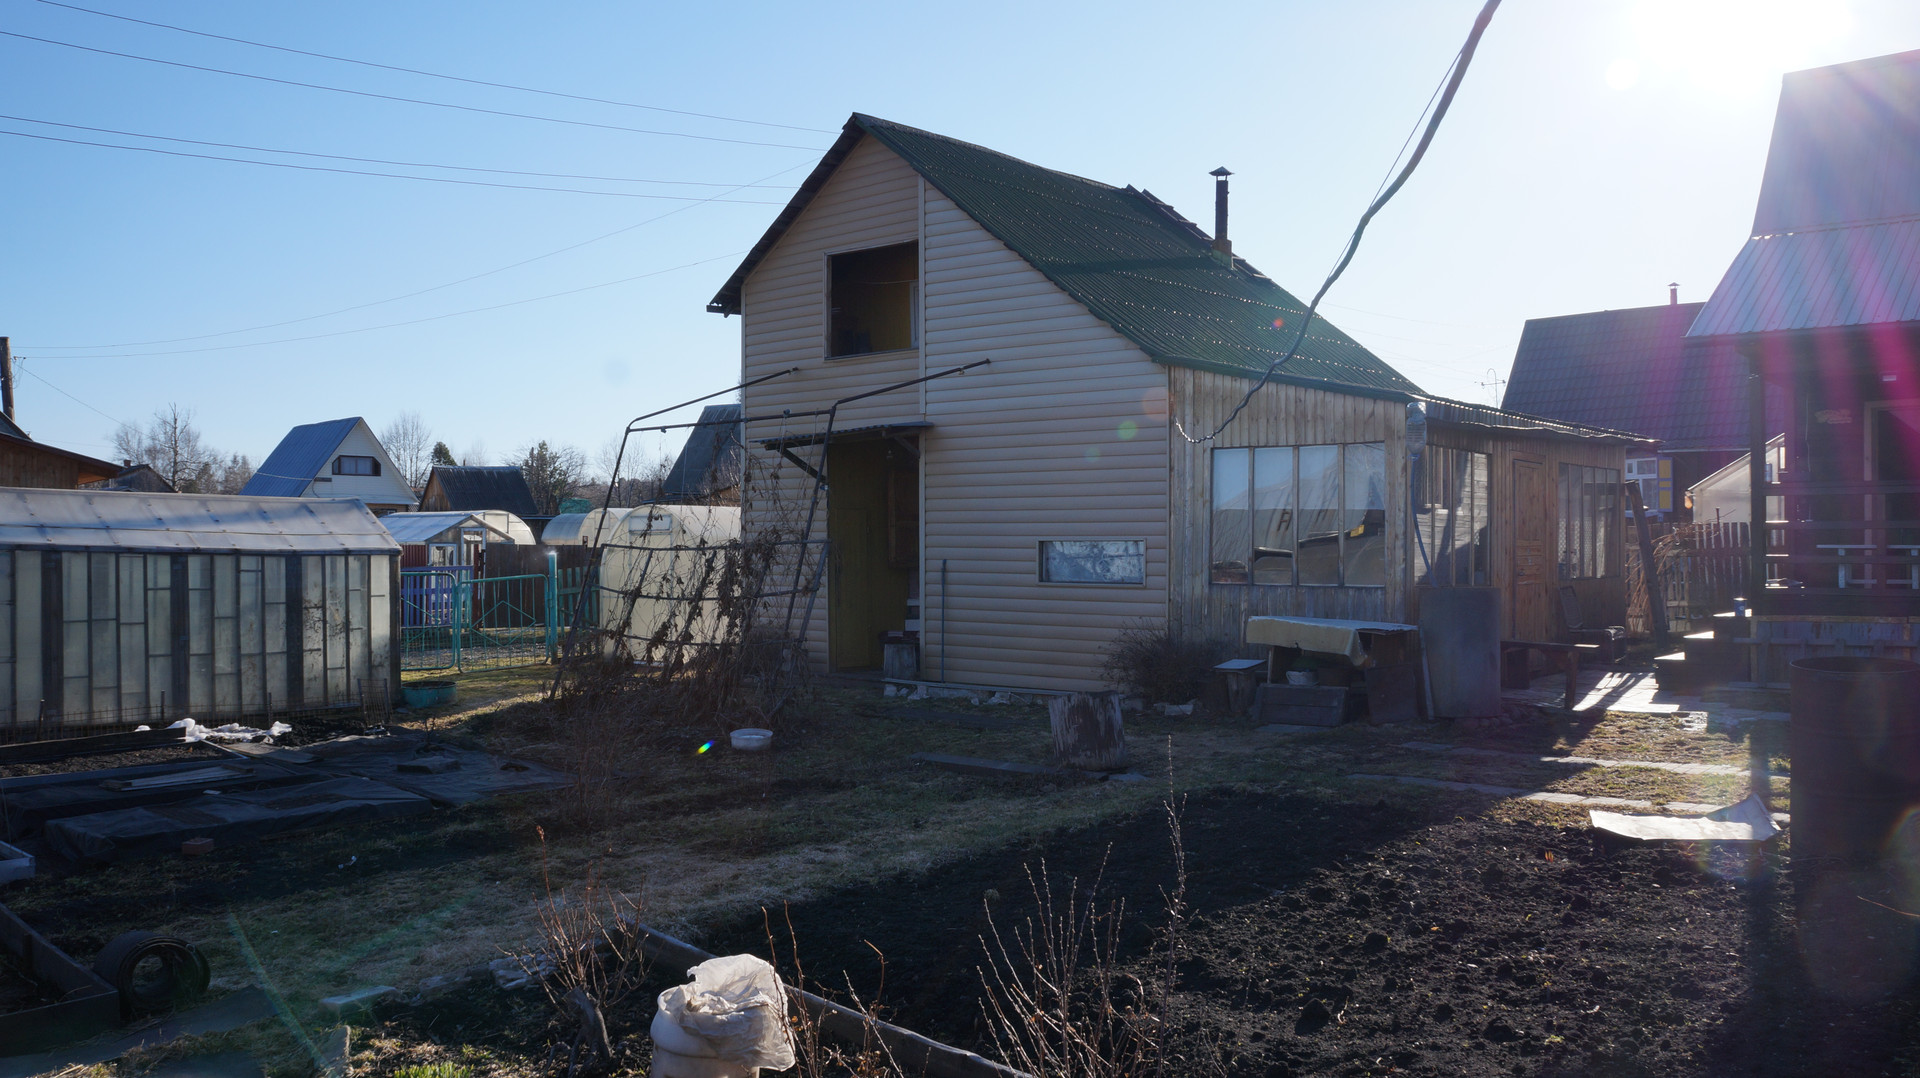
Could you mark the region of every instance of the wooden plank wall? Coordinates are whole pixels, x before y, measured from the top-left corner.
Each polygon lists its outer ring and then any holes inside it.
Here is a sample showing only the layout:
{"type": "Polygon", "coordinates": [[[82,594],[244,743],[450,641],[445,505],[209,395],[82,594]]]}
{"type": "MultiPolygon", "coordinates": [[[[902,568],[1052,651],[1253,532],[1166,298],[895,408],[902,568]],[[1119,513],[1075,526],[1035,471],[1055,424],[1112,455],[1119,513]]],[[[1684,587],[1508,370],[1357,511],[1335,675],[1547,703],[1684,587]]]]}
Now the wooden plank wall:
{"type": "Polygon", "coordinates": [[[201,720],[359,702],[360,679],[384,679],[389,695],[398,691],[393,682],[392,557],[363,555],[271,556],[225,554],[167,555],[106,551],[46,551],[0,549],[0,726],[37,723],[44,699],[48,720],[72,724],[142,722],[158,717],[163,700],[170,720],[189,715],[201,720]],[[300,561],[305,595],[289,595],[290,562],[300,561]],[[304,675],[297,694],[287,680],[295,670],[304,675]],[[306,663],[290,669],[290,646],[306,663]]]}
{"type": "MultiPolygon", "coordinates": [[[[1409,581],[1407,511],[1409,472],[1405,449],[1405,404],[1311,388],[1269,383],[1261,388],[1246,409],[1211,443],[1192,444],[1175,431],[1168,436],[1174,498],[1170,542],[1171,580],[1167,615],[1176,629],[1230,644],[1251,655],[1243,643],[1245,617],[1255,615],[1293,616],[1406,621],[1409,581]],[[1210,583],[1211,450],[1215,448],[1340,444],[1384,441],[1387,470],[1386,586],[1382,587],[1289,587],[1210,583]]],[[[1199,436],[1215,430],[1248,391],[1250,380],[1183,368],[1168,368],[1172,408],[1189,434],[1199,436]]]]}

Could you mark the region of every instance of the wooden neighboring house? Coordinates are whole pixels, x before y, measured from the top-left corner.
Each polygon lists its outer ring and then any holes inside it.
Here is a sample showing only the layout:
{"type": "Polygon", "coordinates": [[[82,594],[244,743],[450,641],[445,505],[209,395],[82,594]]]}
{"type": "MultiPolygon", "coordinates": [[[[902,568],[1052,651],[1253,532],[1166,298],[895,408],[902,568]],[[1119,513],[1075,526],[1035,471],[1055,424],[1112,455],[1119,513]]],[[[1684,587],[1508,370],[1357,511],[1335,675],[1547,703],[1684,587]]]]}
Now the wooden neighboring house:
{"type": "Polygon", "coordinates": [[[35,441],[8,416],[0,415],[0,487],[73,489],[110,480],[123,470],[116,464],[35,441]]]}
{"type": "Polygon", "coordinates": [[[744,457],[741,407],[738,403],[706,406],[663,482],[659,500],[671,504],[738,504],[744,457]]]}
{"type": "MultiPolygon", "coordinates": [[[[1658,519],[1691,520],[1685,492],[1747,451],[1746,362],[1725,342],[1688,342],[1685,335],[1704,303],[1670,304],[1531,319],[1525,324],[1501,404],[1505,410],[1639,433],[1659,439],[1658,451],[1630,454],[1625,479],[1640,482],[1648,511],[1658,519]]],[[[1784,400],[1777,391],[1770,398],[1770,432],[1779,433],[1784,422],[1784,400]]]]}
{"type": "MultiPolygon", "coordinates": [[[[1071,690],[1104,682],[1103,660],[1118,636],[1134,625],[1240,644],[1246,615],[1275,614],[1411,622],[1426,587],[1496,587],[1504,634],[1564,640],[1555,592],[1563,581],[1580,591],[1589,621],[1619,622],[1624,610],[1620,481],[1631,434],[1435,399],[1330,324],[1316,318],[1298,354],[1257,384],[1286,352],[1305,305],[1243,260],[1226,243],[1224,187],[1212,239],[1148,192],[1072,176],[942,136],[858,114],[708,307],[743,319],[743,372],[743,402],[748,462],[742,527],[747,536],[801,533],[819,475],[827,480],[814,537],[831,540],[824,585],[805,642],[814,662],[839,671],[879,666],[881,633],[919,630],[923,676],[962,683],[1071,690]],[[1416,468],[1408,457],[1409,417],[1424,418],[1429,445],[1416,468]],[[850,400],[984,359],[987,365],[850,400]],[[830,433],[817,411],[838,402],[830,433]]],[[[807,583],[821,564],[783,565],[781,586],[807,583]]]]}
{"type": "Polygon", "coordinates": [[[139,493],[176,493],[175,488],[158,471],[148,464],[134,464],[129,462],[123,466],[115,476],[107,480],[86,484],[86,488],[109,491],[139,493]]]}
{"type": "Polygon", "coordinates": [[[523,520],[538,515],[532,493],[519,466],[434,466],[420,497],[420,511],[427,512],[472,511],[490,510],[503,511],[523,520]]]}
{"type": "Polygon", "coordinates": [[[1769,487],[1763,475],[1750,477],[1749,500],[1783,497],[1783,517],[1755,534],[1749,590],[1756,613],[1754,676],[1785,681],[1788,660],[1816,652],[1878,653],[1920,658],[1920,363],[1920,50],[1793,73],[1785,76],[1751,235],[1688,331],[1688,338],[1737,350],[1757,377],[1750,381],[1748,446],[1752,462],[1764,462],[1768,430],[1757,420],[1763,404],[1758,386],[1777,387],[1789,401],[1780,482],[1769,487]]]}
{"type": "Polygon", "coordinates": [[[241,493],[250,496],[358,499],[377,515],[414,510],[420,502],[363,417],[352,417],[297,426],[291,430],[255,472],[241,493]]]}

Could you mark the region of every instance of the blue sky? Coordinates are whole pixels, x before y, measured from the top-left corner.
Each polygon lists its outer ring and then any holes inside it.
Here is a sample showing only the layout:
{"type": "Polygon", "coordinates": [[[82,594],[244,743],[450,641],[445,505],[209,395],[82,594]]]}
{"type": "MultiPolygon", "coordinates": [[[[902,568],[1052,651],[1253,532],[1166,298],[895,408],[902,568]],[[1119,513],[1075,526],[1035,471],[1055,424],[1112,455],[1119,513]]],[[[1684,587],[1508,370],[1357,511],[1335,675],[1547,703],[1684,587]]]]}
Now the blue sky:
{"type": "MultiPolygon", "coordinates": [[[[1213,4],[1075,3],[661,5],[629,3],[175,3],[75,0],[81,7],[312,52],[629,103],[603,104],[430,78],[184,34],[30,0],[0,0],[0,32],[355,91],[360,95],[246,79],[0,35],[0,128],[7,152],[0,178],[7,256],[0,260],[0,328],[21,358],[19,418],[37,439],[103,455],[117,420],[141,422],[170,401],[190,408],[209,443],[260,460],[292,424],[362,414],[377,428],[411,409],[458,452],[504,460],[535,439],[572,443],[592,457],[635,415],[736,382],[739,324],[703,308],[852,111],[872,112],[1103,181],[1144,187],[1210,227],[1212,168],[1233,169],[1235,250],[1303,298],[1315,289],[1399,150],[1480,6],[1479,0],[1213,4]],[[84,146],[45,137],[347,169],[675,198],[617,197],[348,175],[84,146]],[[502,172],[401,167],[159,141],[30,121],[245,146],[502,172]],[[467,106],[459,110],[365,96],[371,93],[467,106]]],[[[1906,0],[1506,0],[1422,169],[1380,218],[1322,312],[1429,391],[1488,401],[1527,318],[1665,302],[1669,280],[1703,300],[1748,232],[1782,71],[1920,48],[1920,5],[1906,0]]]]}

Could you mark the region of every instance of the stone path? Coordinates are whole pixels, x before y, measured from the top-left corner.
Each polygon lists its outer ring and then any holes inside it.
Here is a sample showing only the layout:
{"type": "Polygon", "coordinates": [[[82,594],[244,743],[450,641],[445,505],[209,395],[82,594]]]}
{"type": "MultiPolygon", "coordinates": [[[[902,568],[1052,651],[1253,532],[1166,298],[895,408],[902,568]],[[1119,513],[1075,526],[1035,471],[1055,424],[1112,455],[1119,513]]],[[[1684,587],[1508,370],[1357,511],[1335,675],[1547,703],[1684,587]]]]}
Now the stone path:
{"type": "MultiPolygon", "coordinates": [[[[1754,721],[1786,721],[1789,715],[1783,711],[1737,707],[1721,701],[1708,701],[1696,696],[1678,694],[1660,689],[1653,671],[1623,671],[1602,668],[1582,670],[1577,683],[1573,712],[1596,710],[1653,715],[1673,715],[1685,713],[1704,729],[1707,723],[1718,725],[1739,725],[1754,721]]],[[[1553,708],[1560,708],[1564,701],[1565,676],[1553,674],[1537,678],[1528,689],[1502,691],[1503,701],[1553,708]]]]}
{"type": "MultiPolygon", "coordinates": [[[[1349,779],[1381,781],[1479,793],[1562,805],[1616,809],[1624,808],[1687,815],[1705,815],[1727,806],[1700,803],[1668,802],[1657,804],[1652,801],[1595,795],[1580,795],[1548,791],[1529,791],[1522,788],[1408,776],[1361,774],[1348,774],[1349,779]]],[[[1787,813],[1772,813],[1773,820],[1783,825],[1791,822],[1787,813]]]]}
{"type": "Polygon", "coordinates": [[[1614,759],[1577,756],[1537,755],[1446,744],[1413,741],[1400,744],[1402,748],[1459,755],[1582,767],[1634,767],[1654,769],[1684,775],[1748,776],[1748,769],[1726,764],[1687,763],[1633,759],[1614,759]]]}

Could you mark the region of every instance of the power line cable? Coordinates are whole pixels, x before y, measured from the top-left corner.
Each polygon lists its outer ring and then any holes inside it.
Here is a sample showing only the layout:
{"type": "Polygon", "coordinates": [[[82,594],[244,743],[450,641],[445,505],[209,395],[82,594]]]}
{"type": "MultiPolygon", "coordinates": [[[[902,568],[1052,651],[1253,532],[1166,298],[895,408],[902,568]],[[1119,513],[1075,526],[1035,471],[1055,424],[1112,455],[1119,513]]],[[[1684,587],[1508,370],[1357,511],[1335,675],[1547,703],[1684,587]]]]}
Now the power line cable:
{"type": "MultiPolygon", "coordinates": [[[[113,416],[87,402],[48,380],[30,368],[16,365],[16,370],[36,379],[76,403],[118,424],[125,426],[136,426],[127,421],[113,416]]],[[[33,357],[21,357],[15,356],[16,360],[33,357]]]]}
{"type": "MultiPolygon", "coordinates": [[[[41,345],[36,347],[66,351],[174,344],[279,328],[414,298],[502,273],[617,237],[697,207],[701,203],[690,203],[626,226],[537,255],[462,278],[399,295],[352,305],[323,313],[232,330],[176,338],[145,341],[79,345],[41,345]]],[[[761,177],[748,186],[758,185],[805,166],[807,161],[761,177]]]]}
{"type": "Polygon", "coordinates": [[[0,119],[75,130],[192,145],[374,164],[556,179],[570,179],[602,182],[635,183],[739,189],[764,186],[759,184],[743,185],[720,182],[670,180],[513,170],[351,156],[246,145],[151,134],[0,114],[0,119]]]}
{"type": "Polygon", "coordinates": [[[25,357],[82,360],[121,358],[141,358],[234,350],[308,341],[408,326],[501,309],[573,295],[662,275],[744,255],[746,250],[711,257],[673,267],[533,297],[396,322],[275,340],[195,348],[136,353],[92,354],[58,357],[25,357]]]}
{"type": "Polygon", "coordinates": [[[1176,420],[1175,429],[1188,443],[1199,444],[1213,441],[1241,414],[1261,388],[1288,362],[1295,356],[1311,325],[1321,301],[1352,260],[1370,221],[1408,180],[1428,149],[1461,84],[1479,42],[1501,0],[1488,0],[1474,21],[1466,41],[1456,56],[1442,94],[1412,155],[1393,182],[1380,192],[1362,215],[1337,263],[1316,293],[1287,352],[1273,360],[1221,423],[1205,436],[1195,437],[1186,431],[1183,424],[1176,420]]]}
{"type": "Polygon", "coordinates": [[[258,160],[152,147],[123,145],[12,130],[0,128],[0,134],[31,139],[92,147],[151,153],[178,157],[317,172],[528,191],[590,195],[608,197],[697,202],[721,201],[749,205],[785,205],[779,201],[707,198],[691,195],[676,195],[566,188],[443,177],[380,172],[287,162],[258,160]]]}
{"type": "Polygon", "coordinates": [[[100,48],[10,31],[0,30],[0,35],[88,52],[196,71],[226,75],[282,85],[320,90],[375,99],[429,106],[483,114],[639,134],[692,139],[730,144],[822,152],[822,148],[689,133],[636,128],[619,125],[517,112],[352,89],[205,66],[100,48]]]}
{"type": "Polygon", "coordinates": [[[676,115],[813,133],[838,134],[836,130],[815,128],[691,111],[464,77],[299,49],[224,35],[82,7],[53,0],[38,0],[51,6],[200,37],[310,57],[486,87],[512,90],[586,102],[640,109],[676,115]]]}

